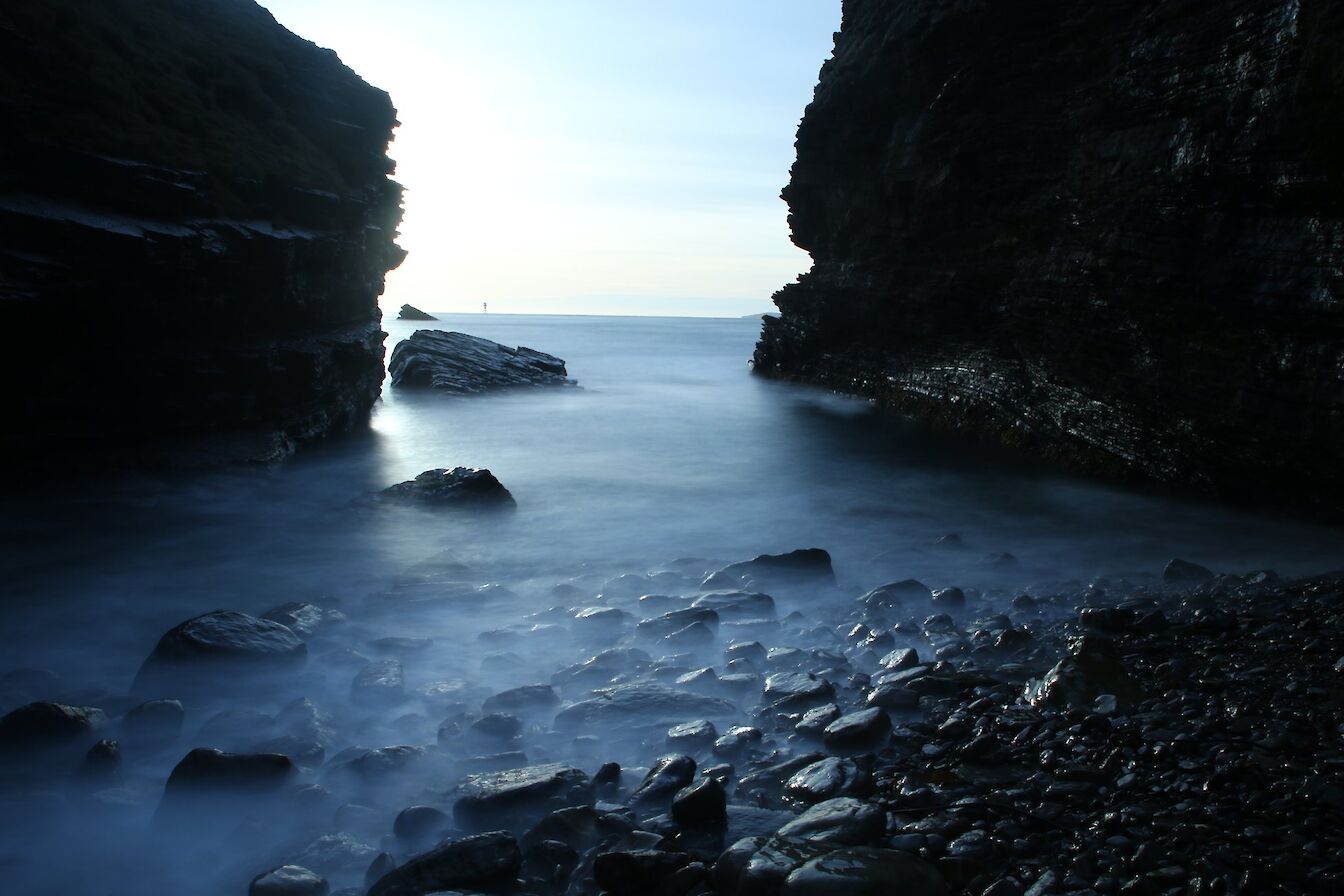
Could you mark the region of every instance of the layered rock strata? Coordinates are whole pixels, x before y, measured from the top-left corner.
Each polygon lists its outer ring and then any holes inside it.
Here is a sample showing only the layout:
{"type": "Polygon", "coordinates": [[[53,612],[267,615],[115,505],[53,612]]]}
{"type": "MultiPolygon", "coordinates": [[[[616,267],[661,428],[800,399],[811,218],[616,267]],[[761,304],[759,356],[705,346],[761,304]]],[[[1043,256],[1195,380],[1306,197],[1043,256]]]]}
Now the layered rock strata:
{"type": "Polygon", "coordinates": [[[12,135],[0,148],[0,305],[14,339],[2,357],[18,408],[4,442],[29,458],[95,454],[102,460],[152,455],[170,444],[204,444],[224,455],[266,458],[361,422],[380,393],[384,342],[377,303],[385,273],[404,258],[394,241],[402,210],[386,149],[397,118],[388,94],[365,83],[334,55],[285,30],[251,0],[77,3],[57,0],[8,12],[0,29],[0,107],[12,135]]]}
{"type": "Polygon", "coordinates": [[[756,370],[875,397],[937,425],[980,434],[1076,469],[1172,483],[1227,497],[1288,502],[1336,514],[1344,510],[1344,186],[1344,67],[1334,49],[1344,37],[1344,9],[1296,0],[1193,2],[1049,0],[1027,6],[994,0],[949,4],[925,0],[845,0],[841,30],[798,132],[796,161],[785,193],[794,241],[814,258],[811,270],[774,295],[782,317],[766,320],[755,355],[756,370]]]}

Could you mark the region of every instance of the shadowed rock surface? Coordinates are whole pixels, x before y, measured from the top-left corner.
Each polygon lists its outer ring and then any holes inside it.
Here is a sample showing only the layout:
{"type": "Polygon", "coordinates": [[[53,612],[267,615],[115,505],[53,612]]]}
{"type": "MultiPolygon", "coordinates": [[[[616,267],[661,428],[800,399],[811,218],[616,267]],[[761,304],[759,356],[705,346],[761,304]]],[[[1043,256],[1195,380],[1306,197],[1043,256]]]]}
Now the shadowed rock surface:
{"type": "Polygon", "coordinates": [[[437,330],[417,330],[393,349],[388,368],[393,387],[426,388],[451,394],[472,394],[512,387],[573,385],[562,359],[525,347],[512,348],[486,339],[456,332],[437,330]]]}
{"type": "Polygon", "coordinates": [[[402,210],[386,149],[397,117],[387,94],[362,81],[333,54],[289,33],[252,0],[81,3],[56,0],[8,9],[0,36],[0,105],[10,136],[0,149],[0,307],[12,332],[27,334],[3,354],[4,380],[25,385],[16,393],[18,426],[6,427],[5,448],[43,460],[96,451],[100,462],[187,463],[276,459],[298,443],[350,428],[363,421],[380,392],[384,346],[377,303],[385,274],[405,256],[393,242],[402,210]]]}
{"type": "Polygon", "coordinates": [[[868,395],[937,425],[979,434],[1062,465],[1124,478],[1153,479],[1231,498],[1284,501],[1337,515],[1344,509],[1344,310],[1339,272],[1344,257],[1343,68],[1334,49],[1344,37],[1344,8],[1300,2],[1141,2],[943,3],[932,0],[847,0],[837,41],[799,129],[787,199],[794,241],[814,258],[812,269],[773,297],[783,316],[764,321],[755,370],[868,395]]]}

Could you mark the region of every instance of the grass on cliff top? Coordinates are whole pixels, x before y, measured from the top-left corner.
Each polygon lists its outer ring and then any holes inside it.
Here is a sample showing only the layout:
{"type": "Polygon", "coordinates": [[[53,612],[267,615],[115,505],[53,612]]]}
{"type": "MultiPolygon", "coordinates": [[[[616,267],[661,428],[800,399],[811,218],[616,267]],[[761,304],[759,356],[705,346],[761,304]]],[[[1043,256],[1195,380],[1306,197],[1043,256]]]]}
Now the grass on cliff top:
{"type": "Polygon", "coordinates": [[[207,171],[232,178],[271,179],[327,190],[358,187],[390,173],[383,153],[396,114],[386,94],[364,83],[334,55],[288,32],[251,0],[20,0],[0,11],[0,107],[15,136],[173,167],[207,171]]]}

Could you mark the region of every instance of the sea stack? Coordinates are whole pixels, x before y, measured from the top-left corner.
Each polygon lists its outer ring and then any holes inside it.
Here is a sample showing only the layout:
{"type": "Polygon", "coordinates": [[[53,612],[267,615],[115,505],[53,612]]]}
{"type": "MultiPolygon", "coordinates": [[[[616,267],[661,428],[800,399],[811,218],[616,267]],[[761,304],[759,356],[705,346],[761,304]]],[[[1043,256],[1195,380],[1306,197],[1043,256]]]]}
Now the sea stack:
{"type": "Polygon", "coordinates": [[[799,130],[787,199],[794,242],[812,255],[812,270],[774,295],[783,317],[765,320],[754,361],[756,370],[870,396],[939,426],[981,435],[1076,469],[1171,483],[1232,499],[1281,501],[1338,516],[1344,509],[1344,166],[1344,75],[1335,50],[1344,39],[1344,9],[1326,4],[1224,2],[1175,8],[1160,0],[1101,5],[1080,0],[950,5],[933,0],[845,0],[841,29],[799,130]]]}
{"type": "Polygon", "coordinates": [[[3,100],[9,136],[0,150],[0,296],[9,330],[22,334],[3,354],[4,379],[14,386],[18,425],[7,427],[3,443],[12,457],[151,461],[207,444],[220,460],[272,459],[299,443],[350,428],[365,419],[382,386],[384,349],[378,305],[385,273],[405,256],[395,242],[402,194],[386,151],[397,117],[388,94],[364,82],[331,52],[292,34],[252,0],[173,0],[152,4],[94,4],[55,0],[14,8],[0,31],[0,72],[12,87],[3,100]]]}

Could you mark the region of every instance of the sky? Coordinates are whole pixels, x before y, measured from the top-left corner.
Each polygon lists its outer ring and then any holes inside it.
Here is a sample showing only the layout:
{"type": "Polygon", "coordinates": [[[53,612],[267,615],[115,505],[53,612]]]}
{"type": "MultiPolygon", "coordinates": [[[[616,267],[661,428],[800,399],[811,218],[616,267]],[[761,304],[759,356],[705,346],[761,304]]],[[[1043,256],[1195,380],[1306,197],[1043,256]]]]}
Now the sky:
{"type": "Polygon", "coordinates": [[[401,244],[411,254],[388,278],[384,311],[409,303],[430,311],[530,313],[738,316],[772,310],[770,295],[810,266],[809,257],[789,241],[786,204],[778,198],[793,160],[795,131],[839,24],[840,0],[381,0],[259,0],[283,26],[332,50],[367,81],[390,92],[401,122],[390,150],[406,192],[401,244]]]}

